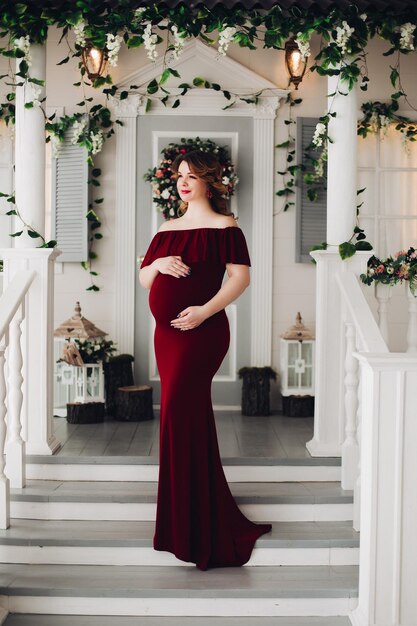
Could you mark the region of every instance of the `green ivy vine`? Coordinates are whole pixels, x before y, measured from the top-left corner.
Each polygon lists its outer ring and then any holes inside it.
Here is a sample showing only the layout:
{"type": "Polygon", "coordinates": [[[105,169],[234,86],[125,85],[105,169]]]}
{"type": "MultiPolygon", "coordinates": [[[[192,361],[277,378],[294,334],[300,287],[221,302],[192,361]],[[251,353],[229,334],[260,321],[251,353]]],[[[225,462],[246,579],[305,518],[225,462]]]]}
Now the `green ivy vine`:
{"type": "MultiPolygon", "coordinates": [[[[159,1],[139,7],[137,1],[121,0],[116,4],[111,0],[92,0],[60,1],[46,0],[41,4],[26,2],[7,3],[0,17],[0,36],[6,43],[0,52],[9,61],[9,71],[0,77],[8,88],[4,102],[0,104],[0,118],[9,124],[15,121],[15,96],[17,87],[29,83],[34,89],[34,100],[25,104],[28,108],[39,106],[43,110],[48,140],[57,146],[69,128],[81,123],[81,117],[86,116],[88,121],[76,141],[86,147],[91,171],[90,184],[99,188],[99,169],[94,167],[94,157],[107,139],[114,133],[114,125],[120,120],[112,120],[108,102],[110,96],[124,100],[134,93],[144,96],[148,112],[156,100],[173,108],[180,106],[181,99],[189,90],[205,88],[221,92],[226,100],[224,110],[239,101],[257,105],[262,93],[236,94],[198,75],[191,83],[182,82],[174,89],[167,89],[169,78],[182,78],[173,65],[180,56],[187,40],[197,38],[217,50],[219,56],[226,55],[229,45],[233,44],[253,50],[259,47],[283,50],[287,39],[295,35],[307,50],[313,33],[320,36],[320,48],[310,69],[322,76],[338,76],[342,85],[350,91],[356,83],[366,92],[369,80],[366,64],[365,47],[370,39],[377,36],[388,43],[387,56],[396,55],[396,61],[391,67],[390,80],[396,91],[391,95],[391,102],[381,115],[387,115],[410,140],[414,141],[416,130],[407,120],[397,115],[398,99],[407,97],[401,81],[400,64],[401,55],[413,53],[416,45],[417,7],[373,9],[370,15],[364,14],[354,2],[343,8],[333,6],[322,8],[315,4],[307,9],[299,2],[287,10],[278,3],[267,10],[256,8],[246,9],[241,4],[229,8],[220,3],[210,8],[200,4],[179,3],[174,9],[159,1]],[[67,51],[58,65],[64,65],[74,58],[78,64],[81,79],[73,84],[84,93],[78,105],[84,112],[59,119],[45,116],[44,100],[37,99],[36,89],[44,86],[43,82],[30,73],[30,45],[45,43],[50,25],[61,31],[60,43],[66,45],[67,51]],[[112,82],[111,68],[117,65],[119,51],[122,46],[132,49],[144,47],[151,62],[162,56],[163,64],[160,76],[143,85],[134,85],[121,89],[112,82]],[[82,62],[82,51],[87,41],[104,50],[108,64],[107,74],[93,80],[89,80],[82,62]],[[106,105],[94,104],[94,96],[86,97],[86,88],[93,88],[106,97],[106,105]],[[11,62],[20,59],[19,73],[12,70],[11,62]]],[[[328,122],[333,113],[330,105],[327,114],[320,119],[321,152],[311,157],[315,174],[306,173],[310,197],[314,199],[325,163],[328,138],[328,122]]],[[[276,193],[284,198],[284,211],[291,206],[295,177],[301,173],[301,168],[294,161],[293,138],[290,134],[288,141],[278,146],[286,150],[287,168],[284,173],[284,188],[276,193]]],[[[96,209],[104,198],[97,198],[90,204],[87,215],[93,232],[98,230],[100,222],[96,209]]],[[[89,261],[83,265],[93,276],[97,275],[91,268],[91,261],[98,257],[91,248],[101,233],[95,232],[90,238],[89,261]]],[[[360,230],[351,236],[357,240],[345,242],[344,254],[352,251],[351,246],[363,242],[363,234],[360,230]]],[[[48,242],[28,224],[21,220],[31,237],[40,237],[43,246],[54,246],[56,242],[48,242]]],[[[365,137],[372,123],[365,119],[358,129],[365,137]]],[[[288,104],[294,107],[299,99],[289,96],[288,104]]],[[[13,206],[14,215],[21,218],[18,208],[13,206]]],[[[290,117],[288,121],[289,131],[295,121],[290,117]]],[[[13,196],[6,196],[12,203],[13,196]]],[[[89,289],[98,290],[93,284],[89,289]]]]}

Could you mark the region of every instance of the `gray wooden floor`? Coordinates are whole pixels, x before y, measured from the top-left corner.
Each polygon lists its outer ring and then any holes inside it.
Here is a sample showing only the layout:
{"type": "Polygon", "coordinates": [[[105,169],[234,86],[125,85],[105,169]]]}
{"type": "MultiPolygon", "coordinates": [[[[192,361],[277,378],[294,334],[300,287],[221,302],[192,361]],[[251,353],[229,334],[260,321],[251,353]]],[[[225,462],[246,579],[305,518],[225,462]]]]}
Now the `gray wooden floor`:
{"type": "MultiPolygon", "coordinates": [[[[277,415],[253,417],[244,416],[237,412],[217,411],[215,415],[220,451],[223,458],[233,457],[284,458],[312,458],[304,444],[313,437],[313,417],[293,418],[277,415]]],[[[155,411],[155,419],[143,422],[119,422],[109,417],[101,424],[69,424],[65,417],[54,417],[55,433],[62,446],[57,455],[64,456],[142,456],[159,457],[159,424],[158,411],[155,411]]]]}

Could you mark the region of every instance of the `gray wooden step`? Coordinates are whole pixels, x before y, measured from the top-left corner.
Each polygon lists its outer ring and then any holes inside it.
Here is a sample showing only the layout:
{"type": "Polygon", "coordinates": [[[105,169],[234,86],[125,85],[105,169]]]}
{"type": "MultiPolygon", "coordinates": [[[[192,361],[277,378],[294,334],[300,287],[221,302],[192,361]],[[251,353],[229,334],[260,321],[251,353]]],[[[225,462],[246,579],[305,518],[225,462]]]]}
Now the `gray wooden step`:
{"type": "MultiPolygon", "coordinates": [[[[92,524],[88,521],[47,521],[12,519],[10,529],[0,531],[0,563],[84,564],[99,565],[186,565],[170,554],[153,550],[154,522],[115,522],[103,521],[92,524]]],[[[272,532],[262,536],[258,539],[248,565],[356,565],[359,561],[359,533],[354,530],[351,522],[274,522],[272,532]]]]}
{"type": "Polygon", "coordinates": [[[317,616],[346,615],[357,606],[358,588],[358,566],[259,567],[221,568],[201,572],[195,566],[173,567],[26,565],[0,565],[0,596],[6,596],[10,612],[26,613],[114,615],[233,616],[317,616]]]}
{"type": "Polygon", "coordinates": [[[28,615],[10,614],[3,626],[351,626],[349,618],[345,616],[321,617],[260,617],[256,618],[234,617],[163,617],[159,616],[153,617],[126,617],[118,616],[116,625],[114,616],[87,616],[77,615],[73,616],[63,615],[28,615]]]}
{"type": "MultiPolygon", "coordinates": [[[[28,480],[25,489],[11,489],[11,516],[16,518],[45,519],[114,520],[155,520],[157,482],[114,482],[40,481],[28,480]]],[[[237,503],[245,514],[255,521],[312,521],[325,520],[332,521],[351,520],[353,516],[353,491],[341,489],[339,482],[283,482],[281,483],[232,483],[230,486],[237,503]]]]}
{"type": "MultiPolygon", "coordinates": [[[[53,456],[41,455],[27,455],[27,477],[31,479],[53,480],[118,481],[128,480],[141,481],[156,481],[158,477],[158,456],[124,456],[74,455],[61,453],[53,456]]],[[[222,462],[227,480],[231,482],[249,482],[268,481],[279,482],[311,480],[318,481],[341,481],[341,461],[340,457],[319,458],[309,457],[302,458],[245,456],[243,457],[223,457],[222,462]]]]}

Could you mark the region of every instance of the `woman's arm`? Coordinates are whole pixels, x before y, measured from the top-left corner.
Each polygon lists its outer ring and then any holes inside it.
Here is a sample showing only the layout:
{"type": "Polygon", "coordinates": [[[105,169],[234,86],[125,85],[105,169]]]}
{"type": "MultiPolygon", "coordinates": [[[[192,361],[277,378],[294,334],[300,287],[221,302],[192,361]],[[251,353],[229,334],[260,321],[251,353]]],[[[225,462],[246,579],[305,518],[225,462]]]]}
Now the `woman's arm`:
{"type": "Polygon", "coordinates": [[[157,268],[154,265],[155,261],[153,263],[144,267],[139,270],[139,281],[142,287],[150,289],[152,285],[154,280],[159,272],[157,268]]]}
{"type": "Polygon", "coordinates": [[[139,270],[139,282],[144,287],[150,289],[158,273],[168,274],[178,278],[184,277],[188,276],[189,266],[182,262],[181,256],[170,256],[166,257],[161,257],[156,259],[150,264],[139,270]]]}
{"type": "Polygon", "coordinates": [[[171,326],[183,330],[189,330],[198,326],[206,319],[223,309],[240,296],[250,284],[250,279],[249,266],[245,265],[231,264],[227,264],[226,267],[229,277],[213,298],[212,298],[203,305],[199,306],[191,306],[181,311],[178,318],[171,321],[171,326]]]}

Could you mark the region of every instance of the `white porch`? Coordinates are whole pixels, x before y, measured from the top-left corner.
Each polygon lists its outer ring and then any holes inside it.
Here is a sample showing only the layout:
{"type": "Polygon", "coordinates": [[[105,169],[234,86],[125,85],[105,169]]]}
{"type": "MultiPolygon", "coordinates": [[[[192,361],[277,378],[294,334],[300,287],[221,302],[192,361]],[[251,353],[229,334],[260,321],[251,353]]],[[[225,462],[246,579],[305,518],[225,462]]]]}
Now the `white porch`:
{"type": "MultiPolygon", "coordinates": [[[[220,440],[230,447],[224,467],[245,512],[257,520],[274,520],[274,534],[261,542],[248,571],[226,572],[213,583],[212,573],[204,574],[196,585],[193,572],[153,554],[150,545],[154,507],[156,462],[121,460],[122,454],[65,455],[59,433],[62,428],[52,409],[52,332],[55,314],[60,320],[63,305],[54,299],[55,261],[59,262],[59,250],[35,250],[33,241],[16,240],[16,248],[0,250],[4,262],[3,295],[0,301],[0,442],[5,448],[7,403],[7,454],[0,459],[1,574],[4,581],[0,604],[4,612],[118,616],[170,616],[194,619],[221,615],[223,620],[249,617],[266,626],[268,618],[300,620],[294,624],[354,624],[358,626],[410,626],[417,618],[415,588],[417,562],[415,478],[417,473],[415,404],[417,384],[415,301],[410,300],[409,353],[388,351],[383,300],[380,304],[380,327],[373,315],[377,305],[357,279],[371,254],[362,252],[342,262],[335,245],[350,238],[355,223],[357,178],[356,121],[359,110],[356,92],[336,99],[337,116],[328,130],[334,139],[329,151],[327,231],[328,250],[314,253],[318,268],[305,268],[307,282],[316,271],[316,412],[313,421],[283,424],[282,416],[272,416],[260,426],[249,421],[232,434],[229,425],[240,418],[218,419],[220,440]],[[285,437],[289,448],[298,427],[306,435],[281,457],[273,451],[271,433],[285,437]],[[255,455],[255,438],[261,449],[272,446],[266,463],[255,455]],[[125,542],[134,529],[131,522],[138,522],[140,545],[125,542]],[[251,440],[247,455],[238,455],[239,437],[251,440]],[[93,545],[89,527],[95,522],[103,541],[93,545]],[[126,524],[122,541],[115,541],[115,521],[126,524]],[[52,545],[44,549],[45,533],[52,545]]],[[[273,220],[273,149],[277,102],[256,112],[258,177],[253,197],[259,207],[253,218],[254,264],[252,302],[262,303],[252,321],[252,365],[270,365],[276,359],[277,319],[273,291],[284,275],[273,274],[274,246],[282,215],[273,220]]],[[[135,199],[131,158],[136,151],[130,135],[136,123],[139,102],[124,105],[124,123],[116,139],[116,184],[112,188],[119,211],[113,225],[117,244],[113,276],[115,311],[112,321],[115,339],[124,350],[132,347],[133,305],[130,289],[134,279],[133,246],[135,199]]],[[[18,99],[16,178],[16,197],[32,189],[25,202],[28,221],[41,229],[45,219],[44,189],[35,170],[18,157],[28,153],[43,160],[44,134],[41,125],[30,123],[40,111],[25,109],[18,99]]],[[[155,441],[155,424],[142,425],[141,443],[155,441]]],[[[38,47],[38,63],[46,62],[46,50],[38,47]]],[[[96,441],[98,426],[90,436],[96,441]]]]}

